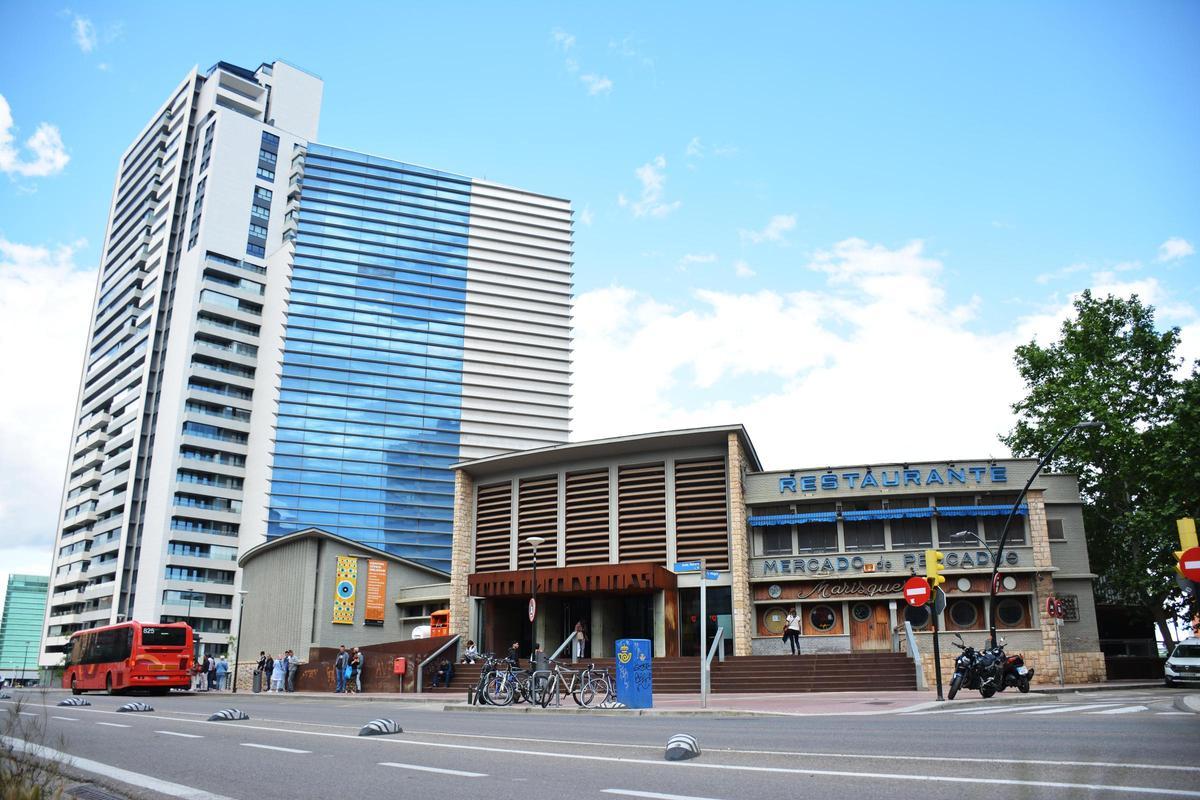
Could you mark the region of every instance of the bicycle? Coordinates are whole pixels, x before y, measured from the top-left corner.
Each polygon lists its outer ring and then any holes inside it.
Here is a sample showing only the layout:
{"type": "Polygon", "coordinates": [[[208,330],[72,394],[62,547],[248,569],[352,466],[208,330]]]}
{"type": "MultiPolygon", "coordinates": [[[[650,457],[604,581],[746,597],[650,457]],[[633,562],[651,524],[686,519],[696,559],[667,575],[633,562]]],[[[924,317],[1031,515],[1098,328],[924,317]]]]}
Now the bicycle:
{"type": "Polygon", "coordinates": [[[538,671],[533,674],[536,696],[536,702],[544,708],[548,706],[552,697],[556,698],[564,694],[569,694],[578,706],[590,709],[607,700],[612,693],[612,685],[606,670],[597,669],[593,663],[582,670],[574,670],[564,667],[560,662],[550,661],[551,669],[538,671]]]}

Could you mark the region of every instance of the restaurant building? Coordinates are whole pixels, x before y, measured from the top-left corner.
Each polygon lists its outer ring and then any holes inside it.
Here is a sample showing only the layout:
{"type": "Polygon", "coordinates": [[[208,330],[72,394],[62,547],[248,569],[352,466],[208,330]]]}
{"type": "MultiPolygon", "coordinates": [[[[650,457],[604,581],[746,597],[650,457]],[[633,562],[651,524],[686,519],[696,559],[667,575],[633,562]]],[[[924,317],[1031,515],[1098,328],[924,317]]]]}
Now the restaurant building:
{"type": "MultiPolygon", "coordinates": [[[[879,464],[764,471],[744,426],[737,425],[645,434],[543,448],[456,464],[455,512],[450,593],[451,628],[492,651],[537,640],[553,651],[581,621],[588,633],[590,657],[611,657],[616,638],[651,638],[656,657],[692,656],[699,653],[699,576],[674,572],[676,562],[699,560],[717,576],[706,585],[709,636],[721,630],[734,656],[784,654],[782,633],[788,611],[800,611],[802,653],[906,652],[906,613],[926,671],[932,676],[930,612],[906,607],[900,586],[912,573],[924,574],[924,549],[944,552],[947,602],[939,626],[979,646],[987,635],[992,557],[1009,510],[1037,462],[1026,459],[879,464]],[[529,623],[528,604],[534,592],[532,536],[537,538],[536,631],[529,623]]],[[[1104,678],[1078,488],[1074,476],[1041,474],[1033,483],[1009,529],[996,604],[997,628],[1013,652],[1023,652],[1041,680],[1057,679],[1059,636],[1067,681],[1104,678]],[[1049,597],[1063,599],[1067,615],[1059,629],[1044,608],[1049,597]]],[[[946,645],[944,659],[957,652],[946,645]]]]}

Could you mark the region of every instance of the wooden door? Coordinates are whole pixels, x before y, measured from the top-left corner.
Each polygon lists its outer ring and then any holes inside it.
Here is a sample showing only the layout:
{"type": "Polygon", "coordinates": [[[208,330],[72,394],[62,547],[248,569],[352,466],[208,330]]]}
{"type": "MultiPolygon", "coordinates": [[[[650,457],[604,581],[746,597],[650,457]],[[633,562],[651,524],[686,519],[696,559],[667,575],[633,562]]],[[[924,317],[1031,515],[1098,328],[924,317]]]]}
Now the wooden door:
{"type": "Polygon", "coordinates": [[[855,651],[889,651],[891,647],[891,634],[888,608],[886,602],[869,602],[862,601],[850,603],[850,624],[851,648],[855,651]]]}

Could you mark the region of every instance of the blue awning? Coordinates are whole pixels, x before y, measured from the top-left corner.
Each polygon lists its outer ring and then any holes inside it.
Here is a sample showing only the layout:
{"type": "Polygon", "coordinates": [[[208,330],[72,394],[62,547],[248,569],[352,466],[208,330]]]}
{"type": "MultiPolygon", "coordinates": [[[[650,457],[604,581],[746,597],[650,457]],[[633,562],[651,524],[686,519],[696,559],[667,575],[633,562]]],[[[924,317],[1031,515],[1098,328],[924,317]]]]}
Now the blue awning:
{"type": "MultiPolygon", "coordinates": [[[[963,506],[929,507],[889,509],[874,509],[859,511],[843,511],[840,517],[845,521],[853,521],[895,519],[912,519],[937,517],[967,517],[1007,515],[1012,507],[1008,505],[969,505],[963,506]]],[[[749,527],[779,526],[812,523],[835,523],[839,515],[835,512],[812,512],[800,514],[767,515],[748,518],[749,527]]],[[[1017,508],[1017,515],[1028,516],[1028,506],[1024,503],[1017,508]]]]}

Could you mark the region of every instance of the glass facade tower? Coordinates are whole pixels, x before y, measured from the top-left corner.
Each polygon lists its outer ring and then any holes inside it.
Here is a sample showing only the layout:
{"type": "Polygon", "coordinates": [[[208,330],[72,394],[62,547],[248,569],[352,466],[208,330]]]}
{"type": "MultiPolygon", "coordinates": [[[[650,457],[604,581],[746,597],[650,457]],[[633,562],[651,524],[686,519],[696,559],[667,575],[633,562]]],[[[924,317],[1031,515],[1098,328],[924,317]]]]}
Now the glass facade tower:
{"type": "Polygon", "coordinates": [[[36,677],[43,619],[45,612],[49,577],[13,574],[8,577],[2,618],[0,622],[0,679],[24,682],[36,677]]]}

